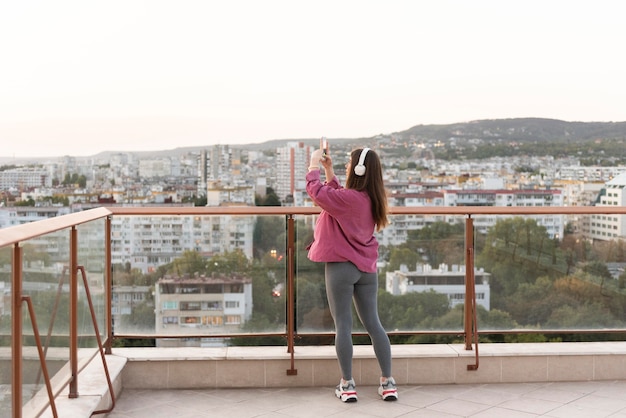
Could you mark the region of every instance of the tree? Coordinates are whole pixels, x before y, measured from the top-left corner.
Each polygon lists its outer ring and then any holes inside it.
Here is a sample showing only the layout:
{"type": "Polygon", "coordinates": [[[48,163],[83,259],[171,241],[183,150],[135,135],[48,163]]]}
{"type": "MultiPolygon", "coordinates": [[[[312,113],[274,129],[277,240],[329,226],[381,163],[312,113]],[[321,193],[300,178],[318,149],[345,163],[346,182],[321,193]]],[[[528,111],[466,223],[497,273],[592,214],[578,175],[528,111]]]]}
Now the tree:
{"type": "Polygon", "coordinates": [[[401,295],[392,295],[386,291],[380,290],[378,295],[379,313],[382,323],[386,329],[411,330],[430,329],[433,320],[446,314],[449,310],[449,302],[447,296],[433,291],[423,292],[411,292],[401,295]]]}
{"type": "Polygon", "coordinates": [[[538,225],[534,219],[525,219],[520,217],[501,219],[488,231],[485,241],[486,243],[476,258],[476,266],[484,267],[491,275],[490,282],[492,293],[496,302],[496,307],[506,310],[506,306],[499,306],[504,297],[509,296],[515,292],[521,283],[533,283],[539,277],[546,274],[553,276],[565,273],[565,260],[560,250],[552,247],[557,244],[549,238],[545,227],[538,225]],[[557,258],[563,261],[563,273],[559,272],[553,265],[551,255],[554,250],[557,258]]]}
{"type": "Polygon", "coordinates": [[[173,261],[168,271],[177,275],[182,276],[186,274],[192,275],[195,273],[203,273],[207,270],[207,265],[206,261],[198,251],[188,251],[183,252],[181,256],[173,261]]]}
{"type": "Polygon", "coordinates": [[[206,273],[209,274],[214,273],[224,275],[228,275],[236,273],[242,275],[247,275],[251,269],[251,263],[241,249],[236,249],[236,250],[215,255],[209,259],[206,264],[206,273]]]}
{"type": "Polygon", "coordinates": [[[278,196],[275,192],[273,188],[269,187],[266,189],[266,193],[264,197],[257,195],[255,197],[255,206],[281,206],[280,200],[278,196]]]}
{"type": "Polygon", "coordinates": [[[415,251],[408,248],[395,247],[390,250],[389,262],[387,268],[388,271],[392,271],[399,270],[401,265],[405,265],[411,270],[415,270],[415,267],[418,262],[421,261],[421,256],[415,251]]]}
{"type": "Polygon", "coordinates": [[[623,272],[619,275],[618,280],[618,288],[621,289],[622,289],[626,288],[626,272],[623,272]]]}
{"type": "Polygon", "coordinates": [[[508,312],[496,309],[492,309],[488,311],[483,307],[479,305],[477,309],[478,328],[489,329],[508,330],[517,328],[518,324],[511,316],[508,312]]]}
{"type": "Polygon", "coordinates": [[[324,330],[326,322],[324,320],[324,312],[327,308],[325,289],[325,285],[323,276],[309,278],[299,277],[296,286],[297,305],[296,314],[297,315],[296,322],[299,329],[324,330]]]}
{"type": "Polygon", "coordinates": [[[130,315],[121,315],[121,328],[127,331],[143,333],[153,331],[155,326],[155,319],[154,304],[147,301],[144,301],[132,307],[130,315]]]}
{"type": "Polygon", "coordinates": [[[437,266],[442,263],[451,264],[462,264],[464,260],[464,237],[465,227],[463,223],[452,224],[445,222],[436,222],[419,230],[409,231],[408,238],[407,247],[422,250],[431,266],[437,266]]]}
{"type": "Polygon", "coordinates": [[[257,258],[262,258],[273,250],[284,255],[285,251],[285,216],[258,216],[253,233],[253,240],[254,256],[257,258]]]}
{"type": "Polygon", "coordinates": [[[33,198],[29,196],[27,199],[15,202],[15,206],[23,207],[27,206],[32,207],[34,207],[36,203],[33,198]]]}

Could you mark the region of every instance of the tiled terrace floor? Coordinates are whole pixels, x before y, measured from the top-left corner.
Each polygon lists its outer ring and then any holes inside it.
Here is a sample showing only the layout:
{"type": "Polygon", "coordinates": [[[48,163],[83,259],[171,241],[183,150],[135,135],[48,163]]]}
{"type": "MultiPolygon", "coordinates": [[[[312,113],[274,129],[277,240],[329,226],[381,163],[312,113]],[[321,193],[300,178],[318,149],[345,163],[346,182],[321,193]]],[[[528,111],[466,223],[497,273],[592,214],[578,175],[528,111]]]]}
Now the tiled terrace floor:
{"type": "Polygon", "coordinates": [[[221,417],[233,418],[248,417],[278,418],[293,417],[404,417],[474,417],[478,418],[529,417],[564,417],[568,418],[626,417],[626,381],[594,381],[578,382],[418,385],[399,387],[399,400],[395,402],[383,402],[378,396],[376,386],[357,386],[359,398],[357,403],[344,404],[335,397],[333,388],[309,387],[305,388],[263,389],[151,390],[125,389],[116,401],[116,407],[108,418],[188,418],[221,417]]]}

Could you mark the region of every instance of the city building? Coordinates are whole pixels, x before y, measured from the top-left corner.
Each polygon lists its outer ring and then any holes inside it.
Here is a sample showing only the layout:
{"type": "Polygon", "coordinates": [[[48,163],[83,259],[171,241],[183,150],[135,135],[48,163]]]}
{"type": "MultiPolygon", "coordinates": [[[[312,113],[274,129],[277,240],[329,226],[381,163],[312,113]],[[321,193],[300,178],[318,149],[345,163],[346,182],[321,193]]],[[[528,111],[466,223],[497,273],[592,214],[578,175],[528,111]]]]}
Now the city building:
{"type": "Polygon", "coordinates": [[[237,186],[224,184],[218,181],[210,181],[205,190],[205,194],[207,198],[207,206],[236,205],[241,205],[254,206],[255,202],[255,187],[252,185],[245,185],[237,186]]]}
{"type": "MultiPolygon", "coordinates": [[[[562,206],[562,191],[555,189],[511,190],[506,189],[488,190],[443,189],[436,191],[424,186],[413,186],[422,191],[406,192],[397,192],[389,195],[389,206],[423,207],[440,206],[556,206],[562,206]]],[[[376,235],[381,245],[398,245],[407,241],[408,231],[421,229],[436,222],[458,223],[464,221],[464,217],[460,216],[426,215],[395,215],[391,220],[391,224],[376,235]]],[[[539,225],[544,226],[548,235],[552,238],[564,237],[565,215],[529,215],[528,218],[535,219],[539,225]]],[[[511,216],[499,215],[485,215],[474,217],[474,225],[477,231],[484,234],[500,219],[511,216]]]]}
{"type": "MultiPolygon", "coordinates": [[[[591,239],[604,240],[610,240],[626,237],[626,215],[611,215],[597,214],[589,216],[589,233],[588,237],[591,239]]],[[[626,194],[623,189],[626,188],[626,173],[624,173],[605,183],[604,187],[600,190],[595,205],[600,207],[613,206],[626,206],[626,194]]]]}
{"type": "Polygon", "coordinates": [[[47,219],[71,213],[72,211],[70,207],[58,206],[15,206],[13,207],[4,207],[0,208],[0,229],[47,219]]]}
{"type": "MultiPolygon", "coordinates": [[[[445,221],[445,217],[441,215],[394,215],[391,224],[376,235],[380,244],[386,246],[396,246],[405,243],[408,238],[408,231],[421,229],[436,222],[441,222],[445,221]]],[[[435,191],[427,190],[419,192],[404,192],[392,193],[388,200],[389,206],[414,207],[428,207],[443,206],[444,202],[444,191],[435,191]]]]}
{"type": "Polygon", "coordinates": [[[276,162],[275,166],[276,174],[276,184],[275,191],[280,200],[290,205],[294,204],[293,198],[296,192],[305,190],[305,177],[307,172],[311,154],[315,148],[310,146],[306,146],[301,142],[289,142],[286,146],[277,148],[276,153],[276,162]]]}
{"type": "MultiPolygon", "coordinates": [[[[112,288],[112,302],[111,311],[113,322],[113,324],[123,324],[123,317],[129,317],[133,312],[133,308],[140,304],[145,303],[150,300],[152,290],[151,286],[118,286],[114,285],[112,288]]],[[[144,332],[152,332],[155,330],[151,329],[149,330],[141,330],[144,332]]]]}
{"type": "Polygon", "coordinates": [[[141,159],[139,162],[139,176],[142,178],[164,178],[172,176],[176,177],[180,175],[180,164],[178,160],[170,158],[157,158],[153,159],[141,159]]]}
{"type": "Polygon", "coordinates": [[[216,183],[230,184],[240,183],[242,173],[241,150],[233,148],[227,145],[214,145],[208,150],[202,150],[198,158],[198,177],[197,186],[198,196],[206,196],[207,188],[216,183]]]}
{"type": "MultiPolygon", "coordinates": [[[[534,189],[512,190],[502,189],[504,190],[445,190],[445,206],[484,206],[525,207],[563,207],[562,193],[559,189],[534,189]]],[[[545,227],[550,238],[563,238],[565,215],[530,215],[526,217],[536,220],[537,224],[545,227]]],[[[498,219],[502,220],[503,216],[481,216],[474,219],[474,226],[479,232],[486,233],[489,228],[495,225],[498,219]]]]}
{"type": "MultiPolygon", "coordinates": [[[[451,307],[465,303],[465,266],[453,265],[449,268],[447,264],[441,264],[438,269],[433,269],[429,264],[418,264],[415,271],[409,271],[407,265],[402,265],[400,270],[386,273],[386,291],[394,295],[402,295],[411,292],[424,292],[433,291],[447,296],[451,307]]],[[[490,274],[481,269],[475,269],[474,273],[475,279],[476,303],[490,311],[490,289],[489,280],[490,274]]]]}
{"type": "Polygon", "coordinates": [[[555,176],[556,178],[562,180],[576,180],[594,182],[600,181],[601,182],[607,182],[625,172],[626,172],[626,167],[614,166],[609,167],[597,166],[564,166],[557,169],[555,176]]]}
{"type": "Polygon", "coordinates": [[[115,217],[112,222],[111,244],[112,264],[129,264],[145,273],[155,271],[158,266],[169,263],[186,251],[196,251],[206,257],[218,254],[240,250],[251,260],[253,256],[253,234],[256,216],[244,216],[208,215],[206,216],[172,216],[152,217],[148,216],[122,217],[115,217]]]}
{"type": "Polygon", "coordinates": [[[1,171],[0,172],[0,190],[5,190],[14,189],[20,191],[31,188],[52,187],[52,179],[48,170],[40,168],[20,167],[1,171]]]}
{"type": "MultiPolygon", "coordinates": [[[[236,333],[241,327],[252,315],[252,280],[248,277],[235,274],[228,276],[213,276],[209,277],[202,275],[180,277],[176,276],[166,276],[157,281],[155,291],[155,319],[156,333],[162,335],[207,334],[206,338],[190,338],[183,341],[187,346],[199,346],[214,345],[215,341],[211,338],[211,334],[236,333]]],[[[156,342],[158,346],[179,346],[182,341],[176,340],[160,339],[156,342]]]]}

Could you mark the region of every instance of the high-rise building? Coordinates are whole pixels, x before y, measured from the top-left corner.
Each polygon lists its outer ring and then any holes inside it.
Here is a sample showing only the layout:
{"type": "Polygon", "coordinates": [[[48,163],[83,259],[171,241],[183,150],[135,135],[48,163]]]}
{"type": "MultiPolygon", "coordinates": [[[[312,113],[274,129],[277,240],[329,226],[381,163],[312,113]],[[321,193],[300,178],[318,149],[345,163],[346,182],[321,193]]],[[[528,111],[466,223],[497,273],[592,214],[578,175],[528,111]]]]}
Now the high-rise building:
{"type": "Polygon", "coordinates": [[[198,171],[197,196],[206,196],[208,180],[208,173],[207,152],[206,150],[202,150],[199,156],[198,161],[198,171]]]}
{"type": "Polygon", "coordinates": [[[277,148],[276,159],[276,186],[275,191],[280,200],[288,204],[292,204],[294,195],[298,191],[304,191],[306,185],[305,178],[310,160],[310,156],[314,149],[310,146],[306,146],[301,142],[289,142],[286,146],[277,148]]]}
{"type": "Polygon", "coordinates": [[[198,196],[207,196],[207,187],[211,187],[211,185],[220,182],[223,184],[235,184],[241,175],[241,151],[237,149],[233,149],[226,145],[214,145],[208,150],[203,150],[198,157],[198,196]]]}

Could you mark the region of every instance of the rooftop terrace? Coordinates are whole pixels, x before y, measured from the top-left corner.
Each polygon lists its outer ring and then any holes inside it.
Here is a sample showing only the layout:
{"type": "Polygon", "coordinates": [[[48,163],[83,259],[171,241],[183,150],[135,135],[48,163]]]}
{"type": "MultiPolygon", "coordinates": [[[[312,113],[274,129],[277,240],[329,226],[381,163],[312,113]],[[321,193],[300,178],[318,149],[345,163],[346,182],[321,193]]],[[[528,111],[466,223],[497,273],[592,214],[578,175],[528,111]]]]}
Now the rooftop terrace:
{"type": "MultiPolygon", "coordinates": [[[[349,413],[358,416],[625,416],[626,343],[618,341],[527,343],[479,343],[479,336],[533,334],[562,335],[611,335],[615,341],[626,332],[623,322],[593,328],[573,327],[552,330],[544,324],[524,329],[484,329],[479,327],[474,289],[474,218],[482,216],[585,214],[626,214],[625,207],[582,208],[542,207],[524,208],[496,207],[396,208],[393,216],[420,217],[440,214],[460,217],[467,227],[462,242],[465,247],[465,305],[460,329],[393,329],[390,335],[454,335],[458,344],[393,344],[393,373],[400,388],[400,401],[391,404],[379,402],[374,392],[379,370],[370,345],[355,346],[355,376],[361,400],[355,405],[344,405],[332,395],[340,374],[332,345],[306,346],[295,343],[303,336],[331,336],[332,330],[306,328],[298,317],[293,286],[298,275],[295,242],[295,214],[304,218],[317,215],[317,208],[135,208],[101,208],[3,230],[0,236],[0,254],[10,262],[10,269],[0,271],[5,294],[3,308],[11,323],[11,348],[0,347],[2,377],[11,381],[11,417],[34,416],[85,417],[93,414],[114,416],[172,416],[172,408],[179,408],[178,416],[329,416],[349,413]],[[286,313],[278,331],[257,333],[283,338],[286,346],[117,348],[113,343],[119,338],[189,339],[238,337],[246,333],[224,335],[207,333],[208,328],[193,328],[193,333],[159,334],[159,329],[143,334],[117,324],[114,331],[112,316],[111,219],[117,216],[276,216],[283,217],[287,239],[284,247],[286,291],[278,310],[286,313]],[[69,310],[59,310],[64,329],[53,329],[54,317],[43,302],[56,292],[56,284],[43,287],[30,276],[45,273],[59,279],[57,295],[69,299],[69,310]],[[51,269],[30,259],[42,236],[58,236],[45,251],[68,255],[63,269],[51,269]],[[50,344],[56,338],[68,346],[50,344]],[[36,390],[30,391],[33,382],[37,380],[36,390]]],[[[512,250],[520,265],[531,263],[550,266],[554,270],[565,261],[558,259],[554,243],[552,252],[512,250]]],[[[619,291],[612,290],[615,303],[622,299],[619,291]]]]}

